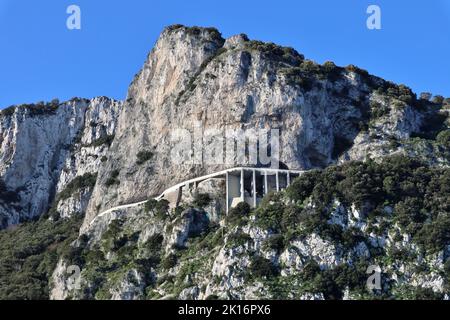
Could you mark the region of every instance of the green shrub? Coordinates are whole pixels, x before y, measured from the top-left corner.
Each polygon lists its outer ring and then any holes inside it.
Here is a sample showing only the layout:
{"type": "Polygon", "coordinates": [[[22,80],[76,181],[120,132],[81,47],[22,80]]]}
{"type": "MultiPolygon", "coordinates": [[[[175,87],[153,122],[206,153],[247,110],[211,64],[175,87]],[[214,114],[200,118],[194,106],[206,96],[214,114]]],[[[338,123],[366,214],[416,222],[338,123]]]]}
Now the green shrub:
{"type": "Polygon", "coordinates": [[[345,265],[336,267],[335,269],[327,270],[321,270],[316,261],[310,260],[305,266],[300,273],[300,278],[302,282],[302,286],[309,292],[316,293],[322,293],[327,300],[334,300],[342,298],[342,292],[344,288],[348,288],[352,289],[361,283],[364,285],[366,281],[365,274],[360,272],[356,272],[355,267],[350,268],[345,265]]]}
{"type": "Polygon", "coordinates": [[[14,105],[9,107],[8,107],[0,111],[0,114],[3,116],[12,116],[14,114],[17,107],[14,105]]]}
{"type": "Polygon", "coordinates": [[[253,241],[253,240],[248,234],[241,231],[237,231],[229,236],[227,240],[227,247],[236,247],[243,246],[248,243],[253,241]]]}
{"type": "Polygon", "coordinates": [[[370,104],[370,108],[371,118],[374,119],[378,119],[386,116],[389,115],[390,111],[389,107],[381,104],[377,102],[373,101],[371,101],[370,104]]]}
{"type": "Polygon", "coordinates": [[[296,205],[291,205],[271,211],[269,206],[262,204],[257,212],[268,217],[262,224],[272,224],[281,228],[288,239],[293,235],[306,235],[316,231],[323,237],[341,243],[346,247],[351,247],[364,240],[360,233],[354,233],[355,230],[344,231],[337,226],[330,226],[328,221],[333,199],[337,199],[348,207],[352,204],[364,212],[369,208],[373,208],[369,211],[384,215],[383,207],[388,204],[394,208],[393,216],[381,221],[377,232],[385,233],[392,223],[397,222],[403,231],[413,236],[413,240],[424,249],[433,251],[443,247],[445,243],[450,244],[447,229],[448,219],[445,213],[450,211],[450,175],[450,170],[430,167],[416,160],[401,156],[393,156],[385,159],[380,164],[372,161],[363,162],[352,162],[336,167],[330,167],[324,170],[309,172],[296,179],[286,191],[287,198],[294,201],[296,205]],[[315,208],[305,209],[300,205],[308,198],[315,208]],[[281,227],[277,223],[280,219],[278,212],[283,212],[281,218],[281,227]]]}
{"type": "Polygon", "coordinates": [[[363,233],[359,229],[352,227],[342,232],[341,240],[340,242],[345,248],[350,249],[354,248],[354,247],[360,243],[365,241],[366,239],[363,233]]]}
{"type": "Polygon", "coordinates": [[[270,278],[275,276],[278,275],[278,271],[271,261],[263,257],[259,256],[255,256],[253,257],[252,257],[250,266],[249,270],[252,277],[261,278],[270,278]]]}
{"type": "Polygon", "coordinates": [[[320,65],[319,65],[314,62],[310,60],[304,60],[300,66],[300,70],[305,73],[310,74],[317,75],[321,73],[321,70],[320,65]]]}
{"type": "Polygon", "coordinates": [[[443,250],[446,246],[450,244],[450,213],[443,213],[437,217],[434,221],[425,223],[418,231],[413,240],[422,245],[422,247],[432,252],[437,252],[443,250]]]}
{"type": "Polygon", "coordinates": [[[116,219],[112,221],[111,221],[109,225],[107,230],[103,233],[102,237],[102,241],[105,249],[106,251],[115,250],[122,245],[119,244],[123,241],[121,240],[117,241],[120,237],[121,232],[122,234],[122,228],[124,221],[123,219],[116,219]]]}
{"type": "Polygon", "coordinates": [[[197,193],[197,191],[194,195],[193,205],[198,208],[203,208],[207,206],[211,203],[212,200],[209,194],[207,193],[197,193]]]}
{"type": "Polygon", "coordinates": [[[265,42],[252,40],[246,42],[246,47],[250,50],[260,52],[270,58],[276,60],[288,63],[292,65],[297,66],[304,60],[304,56],[300,54],[294,49],[289,47],[285,47],[279,46],[273,43],[267,43],[265,42]]]}
{"type": "Polygon", "coordinates": [[[283,212],[281,223],[281,229],[285,232],[295,229],[298,227],[301,218],[302,210],[303,208],[299,206],[295,205],[288,205],[283,212]]]}
{"type": "Polygon", "coordinates": [[[67,246],[63,252],[61,254],[62,258],[70,265],[72,265],[83,266],[85,262],[84,258],[82,254],[84,248],[83,247],[75,246],[77,247],[71,246],[67,246]]]}
{"type": "Polygon", "coordinates": [[[438,134],[442,131],[448,129],[446,124],[447,116],[445,113],[435,112],[426,115],[419,132],[417,132],[412,135],[414,137],[419,137],[425,139],[433,140],[436,139],[438,134]]]}
{"type": "Polygon", "coordinates": [[[235,207],[230,209],[227,216],[226,217],[226,223],[231,226],[235,226],[239,225],[242,226],[246,222],[251,209],[250,205],[249,205],[245,202],[240,202],[242,203],[238,203],[235,207]]]}
{"type": "Polygon", "coordinates": [[[294,180],[291,184],[286,191],[286,195],[292,200],[296,202],[302,202],[306,199],[311,195],[314,188],[319,181],[320,174],[322,173],[318,170],[313,170],[311,171],[305,172],[302,176],[294,180]]]}
{"type": "Polygon", "coordinates": [[[97,173],[87,173],[82,176],[78,176],[71,181],[59,194],[57,194],[54,201],[48,212],[43,217],[49,217],[55,221],[59,220],[60,216],[57,211],[57,207],[60,201],[63,201],[69,198],[77,192],[84,190],[88,188],[91,189],[95,186],[97,178],[97,173]]]}
{"type": "Polygon", "coordinates": [[[282,218],[285,207],[284,203],[280,199],[281,195],[274,193],[269,193],[263,200],[259,208],[255,212],[255,221],[256,225],[264,229],[269,230],[276,232],[280,231],[282,218]]]}
{"type": "Polygon", "coordinates": [[[245,202],[240,202],[233,208],[229,211],[229,214],[232,215],[239,215],[248,216],[251,210],[251,208],[249,204],[245,202]]]}
{"type": "Polygon", "coordinates": [[[161,217],[161,216],[166,217],[170,207],[169,201],[162,199],[157,204],[155,208],[158,215],[161,217]]]}
{"type": "Polygon", "coordinates": [[[59,106],[59,102],[57,103],[52,102],[48,103],[42,101],[35,104],[25,104],[20,106],[30,111],[29,112],[30,116],[34,117],[35,116],[47,115],[51,114],[55,114],[59,106]]]}
{"type": "Polygon", "coordinates": [[[95,186],[97,179],[97,173],[87,173],[82,176],[78,176],[69,183],[65,188],[58,196],[59,200],[63,200],[67,199],[73,195],[76,192],[80,190],[88,188],[92,188],[95,186]]]}
{"type": "Polygon", "coordinates": [[[145,212],[149,212],[155,210],[156,206],[157,206],[158,202],[157,200],[152,198],[153,199],[149,199],[144,205],[144,208],[145,212]]]}
{"type": "Polygon", "coordinates": [[[93,141],[89,144],[83,146],[86,147],[97,147],[101,146],[106,145],[109,147],[110,147],[115,137],[115,135],[105,135],[96,140],[93,141]]]}
{"type": "Polygon", "coordinates": [[[288,68],[280,69],[280,72],[284,75],[286,79],[286,83],[291,86],[297,86],[305,90],[306,91],[308,91],[312,89],[314,84],[314,79],[312,75],[306,73],[299,67],[296,67],[292,68],[288,68]]]}
{"type": "Polygon", "coordinates": [[[436,104],[441,105],[443,104],[445,99],[444,97],[440,95],[437,95],[433,97],[432,102],[436,104]]]}
{"type": "Polygon", "coordinates": [[[137,155],[137,159],[136,163],[137,165],[141,165],[152,159],[154,155],[153,152],[152,152],[148,150],[142,150],[144,151],[139,151],[137,155]]]}
{"type": "Polygon", "coordinates": [[[105,265],[106,261],[104,253],[100,250],[99,250],[93,249],[95,250],[89,250],[85,252],[84,253],[85,261],[92,266],[102,267],[105,265]]]}
{"type": "Polygon", "coordinates": [[[154,199],[150,199],[145,203],[144,208],[145,212],[154,212],[156,216],[164,220],[167,216],[170,207],[168,201],[164,199],[158,201],[154,199]]]}
{"type": "Polygon", "coordinates": [[[333,72],[335,71],[337,67],[334,63],[335,62],[330,61],[326,61],[323,65],[324,70],[327,72],[333,72]]]}
{"type": "Polygon", "coordinates": [[[439,133],[436,138],[436,142],[441,146],[449,150],[450,150],[450,130],[444,130],[439,133]]]}
{"type": "Polygon", "coordinates": [[[178,261],[177,255],[173,254],[169,254],[166,258],[163,259],[161,266],[166,270],[168,270],[176,266],[178,261]]]}
{"type": "Polygon", "coordinates": [[[412,300],[442,300],[443,296],[443,294],[434,292],[431,288],[416,287],[407,285],[402,287],[401,287],[397,295],[399,299],[412,300]]]}
{"type": "Polygon", "coordinates": [[[155,234],[148,239],[145,246],[150,250],[153,254],[158,255],[162,249],[162,244],[164,240],[164,236],[161,234],[155,234]]]}
{"type": "Polygon", "coordinates": [[[358,67],[354,65],[348,65],[346,68],[347,71],[356,73],[365,78],[369,77],[369,75],[368,71],[365,70],[358,67]]]}
{"type": "Polygon", "coordinates": [[[264,246],[268,249],[274,250],[277,252],[281,252],[284,248],[285,246],[284,239],[283,235],[279,234],[275,234],[277,235],[273,235],[267,239],[264,243],[264,246]]]}
{"type": "Polygon", "coordinates": [[[105,185],[108,187],[118,184],[120,184],[120,180],[118,180],[118,176],[120,175],[120,171],[118,170],[113,170],[110,174],[109,178],[106,180],[105,185]]]}
{"type": "Polygon", "coordinates": [[[327,75],[328,79],[332,80],[330,81],[335,81],[339,79],[341,72],[341,68],[337,67],[334,63],[330,61],[327,61],[323,64],[322,69],[327,75]]]}

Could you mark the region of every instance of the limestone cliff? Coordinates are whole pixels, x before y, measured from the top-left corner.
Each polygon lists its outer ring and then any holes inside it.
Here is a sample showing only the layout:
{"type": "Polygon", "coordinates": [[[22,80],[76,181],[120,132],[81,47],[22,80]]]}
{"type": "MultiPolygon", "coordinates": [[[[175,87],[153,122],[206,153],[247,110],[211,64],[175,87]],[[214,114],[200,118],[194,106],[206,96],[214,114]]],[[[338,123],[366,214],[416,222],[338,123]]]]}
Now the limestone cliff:
{"type": "MultiPolygon", "coordinates": [[[[82,225],[76,225],[76,235],[57,234],[45,245],[21,248],[18,254],[5,255],[8,266],[35,257],[48,248],[51,257],[45,267],[50,282],[41,291],[55,299],[129,299],[284,298],[307,299],[338,298],[408,298],[423,286],[427,297],[448,297],[450,261],[449,218],[450,100],[437,96],[432,99],[420,98],[407,87],[381,79],[355,66],[340,67],[331,62],[315,63],[293,49],[249,39],[243,34],[224,39],[216,29],[175,25],[165,28],[130,87],[125,102],[104,97],[15,106],[2,110],[0,116],[0,229],[35,219],[43,238],[48,239],[48,224],[70,229],[72,219],[84,218],[82,225]],[[200,202],[195,193],[179,208],[169,209],[164,202],[151,201],[136,207],[114,209],[118,206],[147,200],[179,182],[230,167],[248,165],[248,158],[236,163],[197,161],[174,162],[172,151],[176,145],[171,134],[180,128],[193,132],[200,127],[203,132],[210,130],[278,129],[280,140],[279,165],[291,169],[323,169],[296,181],[299,187],[268,196],[257,211],[242,207],[227,218],[220,213],[223,203],[215,184],[210,181],[199,187],[205,197],[200,202]],[[369,263],[384,266],[385,282],[378,292],[368,294],[364,288],[365,269],[369,263]],[[67,290],[66,268],[72,263],[81,268],[82,290],[67,290]],[[65,250],[54,255],[54,246],[65,250]]],[[[0,237],[10,237],[9,233],[0,230],[0,237]]],[[[208,144],[204,141],[200,145],[205,153],[208,144]]],[[[33,230],[35,224],[24,224],[33,230]]]]}
{"type": "Polygon", "coordinates": [[[329,62],[322,65],[307,60],[293,49],[250,40],[243,34],[224,40],[216,29],[171,26],[164,30],[140,72],[133,81],[119,119],[116,137],[111,148],[107,163],[99,171],[99,178],[87,211],[84,227],[100,212],[120,204],[146,199],[181,181],[234,165],[185,162],[181,164],[173,161],[171,154],[174,144],[171,140],[171,131],[182,128],[192,132],[199,123],[205,132],[209,129],[258,129],[267,128],[280,130],[280,162],[292,169],[322,168],[334,163],[383,156],[403,150],[401,140],[408,140],[413,133],[420,133],[428,114],[442,113],[445,119],[449,112],[427,101],[418,101],[409,88],[385,81],[353,66],[341,68],[329,62]],[[151,152],[152,158],[143,164],[137,162],[139,152],[151,152]]]}
{"type": "MultiPolygon", "coordinates": [[[[3,227],[36,218],[48,212],[54,200],[58,200],[55,205],[62,216],[67,217],[75,213],[84,214],[90,194],[73,194],[67,189],[61,201],[56,195],[62,193],[68,185],[78,177],[78,181],[90,174],[94,177],[105,159],[105,154],[108,148],[108,141],[112,141],[116,126],[118,113],[122,103],[103,97],[90,100],[76,99],[62,103],[55,101],[47,104],[23,105],[3,110],[0,119],[0,139],[1,151],[0,155],[1,189],[0,210],[1,227],[3,227]]],[[[92,188],[96,180],[91,177],[90,186],[84,186],[92,188]]]]}
{"type": "Polygon", "coordinates": [[[424,158],[436,164],[448,164],[448,158],[425,141],[414,141],[409,138],[440,131],[448,116],[448,106],[419,99],[409,88],[380,79],[354,66],[338,67],[330,62],[320,65],[306,59],[293,49],[251,40],[242,34],[224,40],[217,29],[177,26],[166,27],[141,70],[130,85],[127,99],[124,103],[102,98],[89,100],[79,99],[63,103],[22,106],[2,111],[0,118],[2,197],[1,209],[2,225],[6,226],[45,214],[67,185],[78,190],[77,184],[90,183],[88,192],[82,190],[73,197],[68,190],[54,207],[62,216],[87,211],[83,230],[98,213],[118,205],[144,200],[181,181],[228,167],[246,164],[246,160],[230,164],[187,161],[181,164],[173,161],[171,154],[174,144],[170,134],[177,129],[193,130],[200,125],[203,131],[234,129],[278,129],[280,133],[280,164],[292,169],[322,168],[334,163],[382,157],[397,152],[403,152],[424,158]],[[139,161],[140,153],[148,157],[139,161]]]}

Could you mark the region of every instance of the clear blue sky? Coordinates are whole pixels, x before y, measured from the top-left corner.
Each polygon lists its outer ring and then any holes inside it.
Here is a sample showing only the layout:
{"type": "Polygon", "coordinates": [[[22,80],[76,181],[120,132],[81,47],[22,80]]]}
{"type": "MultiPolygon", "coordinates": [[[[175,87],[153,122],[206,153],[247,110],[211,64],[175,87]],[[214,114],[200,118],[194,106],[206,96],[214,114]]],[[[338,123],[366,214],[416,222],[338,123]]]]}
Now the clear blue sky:
{"type": "Polygon", "coordinates": [[[418,93],[425,91],[450,97],[450,0],[419,1],[395,0],[344,0],[240,1],[136,0],[0,0],[0,108],[15,104],[55,99],[65,100],[75,96],[88,98],[102,95],[123,99],[134,74],[138,72],[164,26],[177,23],[188,25],[215,26],[226,37],[239,33],[246,33],[251,38],[294,47],[308,58],[321,63],[329,59],[340,65],[355,64],[389,80],[408,85],[418,93]],[[371,31],[366,28],[366,10],[369,4],[378,4],[382,10],[382,31],[371,31]],[[69,31],[66,27],[66,8],[71,4],[80,5],[82,14],[82,30],[69,31]]]}

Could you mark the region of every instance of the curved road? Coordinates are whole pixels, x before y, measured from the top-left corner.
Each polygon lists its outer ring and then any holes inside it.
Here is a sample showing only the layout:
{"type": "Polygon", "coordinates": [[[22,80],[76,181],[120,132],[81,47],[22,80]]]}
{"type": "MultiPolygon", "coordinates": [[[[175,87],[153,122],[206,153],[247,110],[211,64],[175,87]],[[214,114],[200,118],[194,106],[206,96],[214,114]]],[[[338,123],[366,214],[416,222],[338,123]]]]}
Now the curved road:
{"type": "MultiPolygon", "coordinates": [[[[163,198],[166,193],[174,191],[181,187],[186,185],[216,177],[221,176],[227,173],[245,169],[246,170],[251,169],[261,171],[266,173],[277,173],[275,172],[284,173],[294,173],[301,174],[306,171],[294,170],[288,170],[264,168],[238,167],[229,169],[228,169],[211,174],[207,175],[184,181],[171,187],[167,189],[159,196],[153,199],[159,200],[163,198]]],[[[149,201],[147,200],[143,201],[114,207],[102,212],[95,217],[89,224],[90,226],[94,223],[96,219],[117,210],[126,209],[143,205],[149,201]]]]}

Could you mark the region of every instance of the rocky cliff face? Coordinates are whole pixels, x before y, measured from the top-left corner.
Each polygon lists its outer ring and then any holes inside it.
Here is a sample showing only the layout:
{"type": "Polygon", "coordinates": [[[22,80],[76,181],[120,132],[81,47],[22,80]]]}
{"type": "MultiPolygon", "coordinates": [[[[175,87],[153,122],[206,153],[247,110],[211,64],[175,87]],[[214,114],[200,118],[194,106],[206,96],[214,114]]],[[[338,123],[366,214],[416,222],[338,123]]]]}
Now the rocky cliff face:
{"type": "Polygon", "coordinates": [[[54,299],[286,299],[449,299],[450,280],[449,195],[450,171],[423,166],[402,158],[393,157],[380,163],[360,163],[330,168],[322,172],[314,171],[300,178],[286,191],[268,196],[258,209],[252,211],[247,205],[240,205],[219,221],[213,221],[207,209],[192,203],[188,209],[172,211],[162,204],[124,210],[116,210],[95,220],[88,230],[74,245],[76,253],[65,257],[59,264],[52,277],[54,299]],[[68,290],[65,266],[81,262],[80,289],[68,290]],[[365,286],[376,267],[380,270],[379,287],[370,290],[365,286]],[[394,185],[396,189],[395,195],[388,196],[394,185]],[[410,193],[413,188],[418,188],[416,197],[410,193]]]}
{"type": "MultiPolygon", "coordinates": [[[[397,153],[418,159],[431,166],[448,167],[450,159],[449,146],[449,99],[419,99],[408,87],[388,82],[352,65],[344,68],[328,62],[321,65],[307,59],[293,49],[251,40],[242,34],[224,40],[216,29],[178,26],[171,26],[164,30],[140,71],[130,85],[126,101],[121,102],[103,97],[90,100],[76,99],[67,102],[20,106],[3,110],[0,117],[0,208],[1,228],[39,217],[56,220],[78,214],[85,215],[80,238],[74,245],[111,261],[129,254],[137,265],[125,271],[123,280],[100,289],[88,281],[95,281],[95,266],[87,266],[85,296],[67,292],[62,274],[69,261],[62,259],[54,272],[52,297],[57,298],[75,297],[128,299],[150,297],[206,298],[228,292],[229,297],[249,298],[268,295],[266,286],[256,281],[254,288],[243,277],[244,269],[251,265],[250,251],[281,266],[283,275],[291,275],[303,268],[305,256],[312,258],[324,269],[343,264],[365,255],[367,250],[361,244],[347,252],[315,233],[295,241],[281,253],[260,246],[273,235],[268,229],[258,228],[250,223],[242,230],[229,229],[208,233],[209,221],[225,226],[218,211],[221,203],[185,211],[179,209],[167,222],[157,216],[168,214],[164,209],[139,207],[113,211],[100,217],[100,213],[120,205],[146,200],[181,181],[229,167],[248,164],[248,159],[236,163],[196,161],[175,162],[171,153],[176,144],[171,135],[175,130],[184,129],[192,132],[201,126],[203,133],[212,130],[278,129],[280,138],[280,164],[291,169],[311,169],[346,163],[352,160],[380,159],[397,153]],[[195,266],[175,263],[176,248],[186,247],[186,240],[204,234],[217,240],[211,254],[205,251],[205,260],[195,266]],[[209,269],[206,279],[192,279],[194,273],[186,271],[186,278],[177,280],[183,291],[168,289],[180,268],[198,267],[209,269]],[[118,244],[114,242],[132,243],[131,251],[115,255],[118,244]],[[158,250],[157,258],[167,259],[165,267],[154,261],[152,251],[158,250]],[[162,243],[164,237],[164,248],[148,248],[148,242],[162,243]],[[150,273],[139,261],[148,263],[153,268],[150,273]],[[154,291],[143,292],[150,282],[154,291]],[[157,267],[169,270],[162,273],[157,267]]],[[[320,298],[324,295],[304,289],[304,298],[320,298]]],[[[351,202],[343,210],[349,215],[351,202]]],[[[200,147],[206,152],[207,140],[200,147]]]]}
{"type": "MultiPolygon", "coordinates": [[[[308,169],[325,166],[338,162],[384,156],[403,149],[400,143],[393,147],[393,141],[407,140],[414,133],[420,132],[427,112],[438,112],[432,103],[418,101],[408,88],[387,82],[353,66],[340,68],[329,62],[322,66],[308,60],[292,49],[250,40],[243,34],[224,40],[216,29],[187,28],[180,26],[173,26],[165,29],[141,70],[130,86],[127,100],[120,114],[116,138],[113,143],[107,163],[99,170],[99,178],[87,211],[85,227],[99,212],[117,205],[147,198],[158,194],[168,187],[186,179],[213,172],[233,165],[185,162],[176,164],[170,154],[174,145],[170,133],[177,129],[186,129],[191,132],[200,124],[204,132],[210,129],[223,131],[227,129],[280,129],[280,161],[291,169],[308,169]],[[151,152],[153,159],[143,164],[137,164],[138,152],[151,152]],[[113,174],[116,183],[107,183],[113,174]]],[[[201,148],[206,149],[206,141],[201,148]]]]}
{"type": "Polygon", "coordinates": [[[91,173],[90,186],[84,184],[82,189],[92,188],[95,183],[95,176],[100,166],[109,147],[107,142],[113,139],[116,126],[118,113],[123,103],[106,98],[96,98],[91,100],[75,99],[61,104],[55,101],[49,104],[25,105],[10,108],[2,112],[0,130],[1,155],[0,168],[2,179],[0,206],[1,227],[4,227],[38,217],[48,212],[53,202],[61,216],[68,217],[76,213],[84,214],[90,194],[87,190],[75,190],[80,192],[73,194],[65,187],[70,186],[75,189],[75,184],[91,173]],[[62,192],[64,197],[54,197],[62,192]]]}
{"type": "MultiPolygon", "coordinates": [[[[98,213],[115,206],[146,199],[181,181],[228,167],[247,164],[249,159],[226,164],[225,159],[216,163],[186,161],[182,163],[175,162],[171,154],[176,142],[171,140],[173,130],[186,129],[192,132],[201,125],[203,133],[212,130],[278,129],[280,133],[280,162],[291,169],[323,168],[331,164],[371,157],[378,158],[397,152],[413,153],[436,163],[447,164],[449,159],[430,151],[431,145],[411,143],[410,136],[424,132],[423,127],[430,123],[440,127],[448,115],[448,107],[417,99],[409,88],[385,81],[353,66],[341,69],[330,62],[320,65],[308,60],[292,49],[250,40],[243,34],[224,40],[216,29],[171,26],[164,30],[142,69],[132,82],[126,101],[122,103],[104,98],[70,101],[59,105],[23,106],[1,112],[1,155],[0,168],[3,181],[2,226],[14,224],[46,213],[55,199],[74,178],[79,177],[74,183],[91,183],[88,192],[82,190],[73,196],[68,191],[54,207],[63,216],[86,211],[84,230],[98,213]]],[[[209,143],[205,139],[201,147],[205,153],[209,143]]]]}

